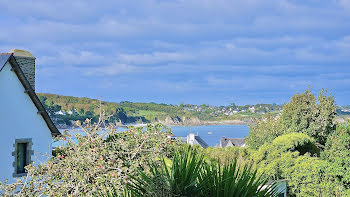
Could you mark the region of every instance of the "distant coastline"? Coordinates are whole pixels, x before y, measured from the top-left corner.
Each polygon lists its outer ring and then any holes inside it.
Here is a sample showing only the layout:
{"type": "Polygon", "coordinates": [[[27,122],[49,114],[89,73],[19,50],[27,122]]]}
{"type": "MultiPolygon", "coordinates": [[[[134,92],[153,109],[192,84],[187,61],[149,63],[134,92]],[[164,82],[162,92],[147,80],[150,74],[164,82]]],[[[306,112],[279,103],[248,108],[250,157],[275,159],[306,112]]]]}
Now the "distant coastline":
{"type": "MultiPolygon", "coordinates": [[[[185,124],[181,122],[177,123],[171,123],[162,121],[158,122],[161,123],[167,126],[198,126],[217,125],[249,125],[253,123],[253,121],[249,120],[220,120],[216,121],[202,121],[193,123],[185,123],[185,124]]],[[[131,126],[131,125],[139,127],[140,126],[144,126],[147,124],[140,124],[136,122],[135,123],[118,125],[118,127],[124,127],[131,126]]],[[[58,124],[57,127],[57,128],[62,129],[72,129],[72,126],[62,125],[58,124]]],[[[155,121],[154,123],[156,123],[155,121]]]]}

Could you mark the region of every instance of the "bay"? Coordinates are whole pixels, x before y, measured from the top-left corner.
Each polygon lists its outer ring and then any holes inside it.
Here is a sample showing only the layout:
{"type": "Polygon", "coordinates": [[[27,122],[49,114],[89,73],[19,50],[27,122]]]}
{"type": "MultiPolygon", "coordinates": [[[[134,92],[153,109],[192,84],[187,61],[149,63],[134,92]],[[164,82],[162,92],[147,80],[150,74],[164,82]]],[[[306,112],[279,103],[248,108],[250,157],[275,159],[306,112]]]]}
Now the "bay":
{"type": "Polygon", "coordinates": [[[249,135],[249,127],[246,125],[205,125],[201,126],[174,126],[170,127],[176,137],[186,137],[189,133],[193,133],[199,136],[210,146],[219,146],[220,144],[220,140],[222,137],[231,138],[243,138],[249,135]]]}
{"type": "MultiPolygon", "coordinates": [[[[243,138],[249,135],[249,127],[246,125],[204,125],[200,126],[170,126],[175,137],[186,137],[188,134],[193,133],[196,135],[200,136],[208,145],[213,147],[215,146],[219,146],[220,144],[220,140],[222,137],[231,138],[243,138]]],[[[124,127],[119,127],[118,126],[117,131],[124,131],[128,129],[124,127]]],[[[62,144],[62,141],[58,141],[53,144],[54,147],[60,145],[58,144],[62,144]]],[[[67,129],[68,131],[72,131],[72,129],[67,129]]],[[[62,132],[66,129],[62,129],[61,132],[62,132]]],[[[79,133],[79,129],[74,131],[78,131],[79,133]]]]}

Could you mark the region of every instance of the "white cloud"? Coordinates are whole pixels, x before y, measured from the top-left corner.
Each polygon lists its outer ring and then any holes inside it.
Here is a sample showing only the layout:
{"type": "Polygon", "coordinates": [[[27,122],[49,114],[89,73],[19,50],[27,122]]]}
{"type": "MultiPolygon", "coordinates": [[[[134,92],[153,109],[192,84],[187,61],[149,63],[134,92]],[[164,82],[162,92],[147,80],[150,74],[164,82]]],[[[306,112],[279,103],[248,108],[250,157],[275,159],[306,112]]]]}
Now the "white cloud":
{"type": "Polygon", "coordinates": [[[153,52],[149,54],[121,54],[118,56],[118,60],[122,62],[130,63],[135,64],[156,64],[166,62],[180,62],[185,61],[191,59],[190,54],[181,52],[153,52]]]}
{"type": "Polygon", "coordinates": [[[139,68],[130,65],[122,64],[115,64],[108,66],[90,67],[83,67],[75,68],[75,70],[82,73],[87,76],[112,76],[129,73],[136,72],[140,71],[139,70],[139,68]]]}
{"type": "Polygon", "coordinates": [[[350,10],[350,0],[339,0],[339,3],[344,9],[349,10],[350,10]]]}

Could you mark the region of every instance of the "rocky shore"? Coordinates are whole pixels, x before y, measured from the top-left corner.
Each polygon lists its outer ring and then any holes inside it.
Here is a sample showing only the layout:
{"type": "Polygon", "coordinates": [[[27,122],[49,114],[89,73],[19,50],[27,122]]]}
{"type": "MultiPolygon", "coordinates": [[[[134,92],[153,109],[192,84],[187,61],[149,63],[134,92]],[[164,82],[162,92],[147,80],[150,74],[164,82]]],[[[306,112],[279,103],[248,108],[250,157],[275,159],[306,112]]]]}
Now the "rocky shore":
{"type": "MultiPolygon", "coordinates": [[[[202,121],[197,117],[181,117],[177,116],[173,117],[168,116],[165,120],[158,120],[157,122],[161,123],[168,126],[192,126],[211,125],[248,125],[252,123],[252,120],[248,119],[240,120],[239,119],[233,120],[227,120],[207,121],[202,121]]],[[[72,127],[64,124],[56,124],[57,128],[62,129],[69,129],[72,127]]],[[[121,124],[120,127],[125,127],[129,125],[131,124],[124,125],[126,124],[121,124]]],[[[136,123],[132,123],[132,125],[137,125],[136,123]]],[[[74,125],[74,122],[71,123],[74,125]]]]}
{"type": "Polygon", "coordinates": [[[250,119],[240,120],[239,119],[235,120],[228,120],[208,121],[202,121],[197,117],[191,117],[189,118],[185,117],[181,118],[178,116],[174,116],[176,117],[168,117],[163,121],[159,121],[159,122],[168,126],[191,126],[210,125],[248,125],[252,123],[252,122],[250,119]]]}

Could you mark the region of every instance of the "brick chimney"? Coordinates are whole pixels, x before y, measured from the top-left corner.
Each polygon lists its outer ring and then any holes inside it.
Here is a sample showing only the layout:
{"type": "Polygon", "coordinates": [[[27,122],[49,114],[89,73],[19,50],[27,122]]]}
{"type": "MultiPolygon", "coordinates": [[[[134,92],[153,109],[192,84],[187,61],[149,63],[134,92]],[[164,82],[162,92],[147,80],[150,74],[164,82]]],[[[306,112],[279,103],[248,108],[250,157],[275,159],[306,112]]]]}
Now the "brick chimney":
{"type": "Polygon", "coordinates": [[[36,58],[29,52],[25,50],[16,49],[12,49],[9,53],[13,53],[14,57],[24,73],[25,76],[29,82],[35,92],[35,60],[36,58]]]}

